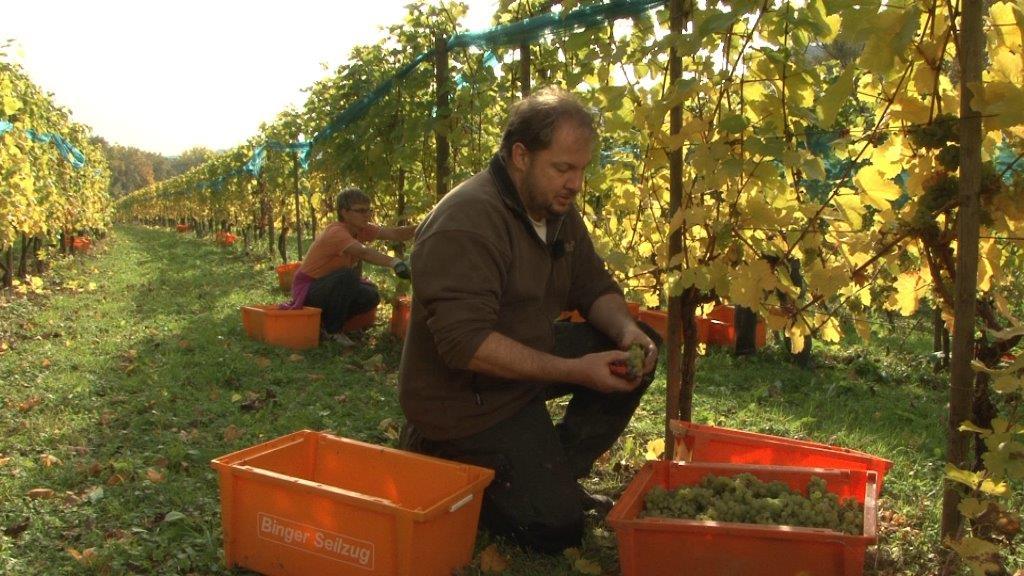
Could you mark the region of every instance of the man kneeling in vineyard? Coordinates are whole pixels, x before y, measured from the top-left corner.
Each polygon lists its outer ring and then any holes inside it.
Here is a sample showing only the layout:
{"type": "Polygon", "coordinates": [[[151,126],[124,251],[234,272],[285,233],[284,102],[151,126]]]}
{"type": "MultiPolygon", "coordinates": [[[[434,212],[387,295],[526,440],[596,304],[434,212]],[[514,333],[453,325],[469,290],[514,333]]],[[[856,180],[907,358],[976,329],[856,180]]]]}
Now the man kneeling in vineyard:
{"type": "Polygon", "coordinates": [[[564,91],[549,87],[514,105],[499,151],[485,169],[446,194],[419,228],[411,260],[416,273],[410,325],[400,366],[400,401],[407,420],[400,442],[405,449],[494,469],[497,476],[485,492],[480,521],[491,530],[546,553],[580,544],[585,510],[607,511],[611,500],[588,494],[578,482],[624,430],[652,379],[657,357],[656,333],[631,318],[621,292],[595,251],[581,215],[573,204],[597,140],[592,116],[575,97],[564,91]],[[556,426],[546,408],[546,400],[571,394],[564,418],[556,426]],[[554,322],[562,310],[577,309],[586,315],[587,323],[554,322]],[[614,364],[626,360],[632,347],[633,370],[613,373],[614,364]]]}
{"type": "Polygon", "coordinates": [[[369,197],[360,189],[350,188],[339,193],[336,202],[338,221],[331,224],[316,238],[295,274],[292,286],[292,301],[282,307],[293,309],[308,306],[321,308],[321,334],[347,346],[355,344],[341,330],[346,320],[375,308],[380,300],[376,286],[360,277],[358,263],[362,261],[377,265],[390,267],[399,278],[410,279],[409,264],[363,244],[376,239],[403,241],[411,239],[415,231],[415,226],[386,227],[371,223],[372,211],[369,197]]]}

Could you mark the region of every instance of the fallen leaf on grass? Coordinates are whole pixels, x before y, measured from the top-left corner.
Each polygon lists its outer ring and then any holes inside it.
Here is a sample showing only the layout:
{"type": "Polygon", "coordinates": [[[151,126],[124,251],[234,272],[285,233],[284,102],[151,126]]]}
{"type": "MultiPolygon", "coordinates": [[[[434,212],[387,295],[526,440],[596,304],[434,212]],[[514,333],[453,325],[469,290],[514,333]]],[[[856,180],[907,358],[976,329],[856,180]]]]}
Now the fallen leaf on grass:
{"type": "Polygon", "coordinates": [[[32,499],[48,499],[54,497],[54,492],[52,489],[44,488],[35,488],[27,491],[27,496],[32,499]]]}
{"type": "Polygon", "coordinates": [[[63,463],[60,459],[56,457],[49,454],[44,454],[40,456],[41,464],[45,467],[49,467],[62,465],[63,463]]]}
{"type": "Polygon", "coordinates": [[[34,396],[18,404],[17,407],[20,412],[26,412],[41,404],[42,402],[42,398],[38,396],[34,396]]]}
{"type": "Polygon", "coordinates": [[[480,553],[480,567],[482,572],[487,573],[500,573],[505,571],[508,567],[508,562],[499,552],[496,544],[491,544],[480,553]]]}
{"type": "Polygon", "coordinates": [[[646,457],[649,460],[656,460],[661,459],[665,451],[665,442],[663,438],[657,438],[648,442],[646,448],[647,448],[646,457]]]}
{"type": "Polygon", "coordinates": [[[115,473],[108,478],[106,482],[107,486],[114,486],[122,484],[125,482],[125,477],[118,473],[115,473]]]}
{"type": "Polygon", "coordinates": [[[102,427],[108,427],[112,421],[114,416],[114,413],[108,410],[106,410],[101,413],[99,420],[102,427]]]}
{"type": "Polygon", "coordinates": [[[5,465],[10,461],[10,457],[4,457],[0,456],[0,466],[4,466],[5,465]]]}
{"type": "Polygon", "coordinates": [[[0,353],[7,352],[10,348],[10,344],[6,341],[0,341],[0,353]]]}
{"type": "Polygon", "coordinates": [[[289,361],[294,362],[301,362],[305,358],[301,355],[296,353],[292,353],[288,358],[289,361]]]}
{"type": "Polygon", "coordinates": [[[90,565],[95,560],[96,556],[95,548],[89,548],[80,552],[73,548],[68,548],[67,551],[75,560],[82,564],[90,565]]]}
{"type": "Polygon", "coordinates": [[[346,403],[348,399],[346,394],[341,394],[339,395],[334,397],[334,399],[340,403],[346,403]]]}
{"type": "Polygon", "coordinates": [[[323,374],[315,373],[311,373],[307,375],[307,378],[312,381],[318,381],[323,379],[324,378],[323,374]]]}
{"type": "Polygon", "coordinates": [[[386,368],[382,354],[376,354],[365,361],[365,366],[370,369],[378,372],[382,371],[386,368]]]}
{"type": "Polygon", "coordinates": [[[599,564],[584,558],[580,558],[574,562],[573,567],[574,571],[584,574],[598,576],[600,576],[603,572],[599,564]]]}
{"type": "Polygon", "coordinates": [[[180,349],[186,350],[190,348],[190,342],[186,339],[181,339],[178,344],[180,349]]]}
{"type": "Polygon", "coordinates": [[[21,523],[15,524],[7,527],[3,529],[3,534],[11,538],[16,538],[23,532],[27,529],[30,523],[30,519],[27,516],[21,523]]]}
{"type": "Polygon", "coordinates": [[[379,423],[378,428],[385,436],[391,440],[397,440],[400,434],[399,426],[392,418],[385,418],[379,423]]]}
{"type": "Polygon", "coordinates": [[[271,361],[269,358],[261,356],[257,356],[254,360],[257,366],[261,368],[266,368],[271,365],[271,361]]]}
{"type": "Polygon", "coordinates": [[[223,437],[225,442],[233,442],[239,438],[243,435],[243,431],[232,424],[225,428],[223,433],[223,437]]]}
{"type": "Polygon", "coordinates": [[[44,368],[49,368],[52,364],[50,359],[46,358],[41,361],[41,366],[44,368]]]}
{"type": "Polygon", "coordinates": [[[163,473],[153,468],[149,468],[146,472],[146,475],[149,481],[153,483],[163,483],[166,477],[165,473],[163,473]]]}

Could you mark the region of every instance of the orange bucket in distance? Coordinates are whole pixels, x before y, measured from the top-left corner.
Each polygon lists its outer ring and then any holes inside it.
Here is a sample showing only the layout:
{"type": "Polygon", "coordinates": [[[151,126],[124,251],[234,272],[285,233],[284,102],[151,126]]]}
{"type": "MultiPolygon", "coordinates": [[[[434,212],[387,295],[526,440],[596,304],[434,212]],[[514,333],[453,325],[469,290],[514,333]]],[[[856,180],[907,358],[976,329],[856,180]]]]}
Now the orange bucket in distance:
{"type": "Polygon", "coordinates": [[[295,272],[301,267],[301,261],[297,261],[295,262],[286,263],[276,267],[276,270],[279,282],[279,286],[282,291],[289,292],[291,291],[292,283],[295,272]]]}
{"type": "Polygon", "coordinates": [[[404,340],[409,326],[411,314],[411,296],[399,296],[393,302],[392,314],[389,325],[389,332],[398,338],[404,340]]]}

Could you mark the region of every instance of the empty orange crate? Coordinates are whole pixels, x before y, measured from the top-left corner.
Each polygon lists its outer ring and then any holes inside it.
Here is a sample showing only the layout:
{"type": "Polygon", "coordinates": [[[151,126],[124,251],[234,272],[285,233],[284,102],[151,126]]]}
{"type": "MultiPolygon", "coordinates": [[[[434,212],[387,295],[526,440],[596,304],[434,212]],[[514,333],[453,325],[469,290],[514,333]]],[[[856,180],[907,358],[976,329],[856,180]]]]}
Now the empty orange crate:
{"type": "Polygon", "coordinates": [[[278,276],[280,289],[287,292],[291,290],[292,282],[295,271],[299,269],[301,265],[301,261],[286,263],[276,267],[276,271],[278,276]]]}
{"type": "Polygon", "coordinates": [[[483,491],[493,478],[492,470],[405,452],[325,434],[304,430],[212,460],[212,466],[218,471],[226,566],[241,566],[269,576],[332,574],[336,575],[448,575],[471,560],[483,491]]]}
{"type": "Polygon", "coordinates": [[[659,334],[663,340],[667,338],[667,328],[668,324],[667,315],[665,311],[644,308],[639,311],[639,316],[638,320],[647,324],[659,334]]]}
{"type": "Polygon", "coordinates": [[[411,314],[411,297],[407,296],[400,296],[393,301],[393,307],[389,327],[389,332],[400,339],[404,339],[408,330],[411,314]]]}
{"type": "Polygon", "coordinates": [[[877,490],[881,492],[885,476],[892,466],[892,461],[860,451],[818,443],[676,420],[672,420],[669,424],[675,438],[674,459],[683,461],[751,464],[860,470],[874,471],[877,476],[877,490]]]}
{"type": "Polygon", "coordinates": [[[620,567],[623,576],[723,576],[746,575],[769,576],[856,576],[862,574],[866,547],[876,542],[876,502],[875,473],[871,471],[704,463],[684,463],[664,461],[649,461],[634,478],[607,518],[617,535],[620,567]],[[841,501],[852,497],[864,505],[863,535],[849,535],[824,529],[661,518],[640,518],[646,493],[655,486],[671,489],[697,484],[707,475],[732,476],[747,472],[765,482],[782,481],[792,489],[805,493],[810,477],[817,476],[825,480],[829,491],[838,495],[841,501]]]}
{"type": "Polygon", "coordinates": [[[319,343],[320,308],[304,307],[298,310],[279,310],[276,305],[255,305],[242,307],[243,325],[248,337],[272,345],[296,349],[305,349],[317,347],[319,343]]]}
{"type": "Polygon", "coordinates": [[[707,344],[715,346],[728,347],[734,346],[735,342],[735,333],[734,326],[717,320],[708,320],[709,326],[707,340],[707,344]]]}

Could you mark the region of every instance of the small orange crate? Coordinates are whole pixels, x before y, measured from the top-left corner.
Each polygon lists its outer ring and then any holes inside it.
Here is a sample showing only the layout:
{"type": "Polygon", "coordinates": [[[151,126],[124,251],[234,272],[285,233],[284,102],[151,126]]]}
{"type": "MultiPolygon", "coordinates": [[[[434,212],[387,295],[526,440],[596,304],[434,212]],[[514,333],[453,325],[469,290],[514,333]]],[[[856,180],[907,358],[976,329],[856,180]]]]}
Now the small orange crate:
{"type": "Polygon", "coordinates": [[[377,306],[365,312],[352,317],[345,321],[341,330],[343,332],[352,332],[369,328],[375,324],[376,320],[377,306]]]}
{"type": "Polygon", "coordinates": [[[287,292],[291,290],[293,278],[296,270],[298,270],[301,266],[301,261],[297,261],[278,265],[276,268],[280,290],[287,292]]]}
{"type": "Polygon", "coordinates": [[[242,307],[243,325],[248,336],[252,339],[272,345],[295,349],[305,349],[318,347],[321,309],[307,306],[297,310],[279,310],[276,305],[255,305],[242,307]]]}
{"type": "Polygon", "coordinates": [[[493,478],[492,470],[433,458],[311,431],[303,430],[212,460],[212,466],[218,471],[226,566],[240,566],[270,576],[331,574],[336,575],[446,575],[471,561],[483,491],[493,478]]]}
{"type": "Polygon", "coordinates": [[[242,320],[244,329],[248,338],[261,342],[263,341],[263,311],[274,306],[262,305],[254,305],[252,306],[245,306],[241,307],[242,320]]]}
{"type": "Polygon", "coordinates": [[[665,311],[643,308],[639,312],[639,316],[638,320],[647,324],[659,334],[663,340],[667,339],[667,329],[668,325],[667,314],[665,311]]]}
{"type": "Polygon", "coordinates": [[[876,542],[876,502],[875,473],[871,471],[658,461],[649,461],[634,478],[607,518],[617,535],[620,566],[623,576],[723,576],[746,575],[769,576],[857,576],[862,574],[866,548],[876,542]],[[862,535],[849,535],[824,529],[661,518],[640,518],[645,494],[655,486],[671,489],[697,484],[707,475],[732,476],[747,472],[765,482],[780,481],[804,493],[811,476],[818,476],[825,480],[829,491],[838,495],[841,501],[852,497],[864,505],[864,523],[862,535]]]}
{"type": "Polygon", "coordinates": [[[672,420],[669,424],[674,437],[674,460],[681,461],[705,462],[827,468],[874,471],[877,476],[877,490],[881,492],[885,476],[892,466],[892,461],[864,452],[813,442],[676,420],[672,420]]]}
{"type": "Polygon", "coordinates": [[[393,308],[389,326],[389,332],[400,339],[404,339],[408,331],[411,315],[412,299],[408,296],[400,296],[393,301],[393,308]]]}

